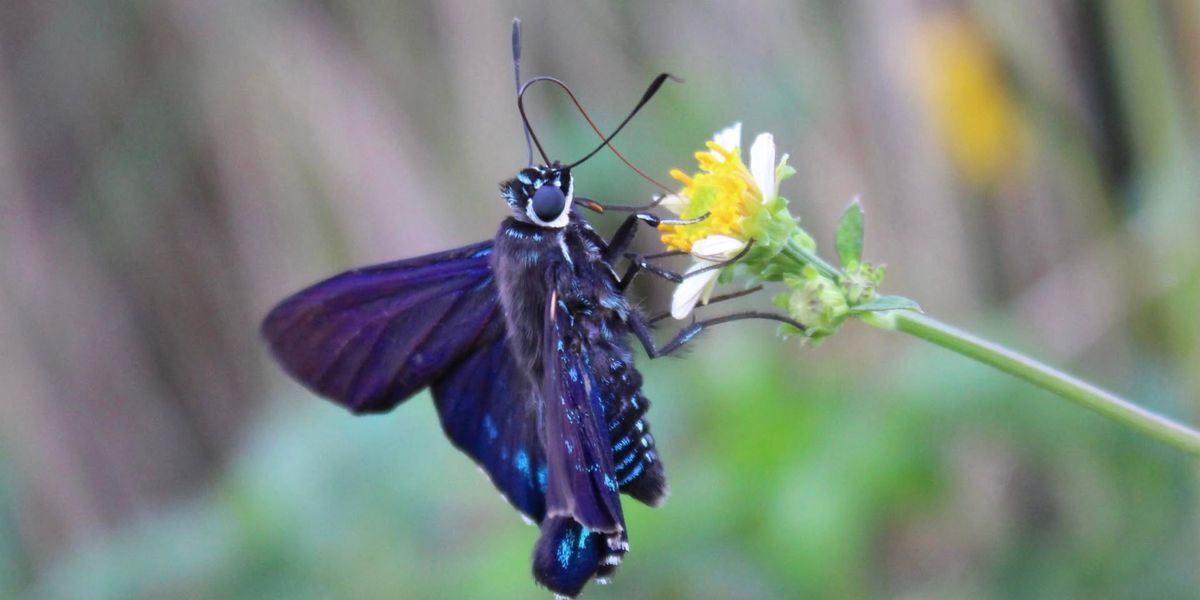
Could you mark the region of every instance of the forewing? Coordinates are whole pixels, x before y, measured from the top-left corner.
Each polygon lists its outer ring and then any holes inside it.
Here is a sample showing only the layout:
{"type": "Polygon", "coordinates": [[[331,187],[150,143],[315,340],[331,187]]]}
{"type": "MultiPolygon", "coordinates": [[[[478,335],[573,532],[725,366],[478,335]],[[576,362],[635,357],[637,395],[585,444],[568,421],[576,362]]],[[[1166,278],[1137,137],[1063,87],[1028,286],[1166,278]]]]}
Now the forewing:
{"type": "Polygon", "coordinates": [[[562,595],[575,596],[590,578],[611,572],[627,549],[625,527],[600,395],[589,357],[585,322],[577,322],[566,306],[552,297],[547,305],[543,360],[544,374],[541,387],[542,423],[541,433],[548,466],[546,516],[534,554],[533,573],[539,582],[562,595]]]}
{"type": "Polygon", "coordinates": [[[501,336],[490,344],[477,350],[461,362],[434,385],[432,391],[445,433],[456,446],[475,460],[507,499],[518,509],[535,522],[541,522],[545,513],[544,495],[548,472],[537,425],[538,418],[527,377],[516,369],[506,338],[501,336]]]}
{"type": "Polygon", "coordinates": [[[261,331],[284,369],[310,389],[358,413],[387,411],[441,376],[473,350],[491,343],[504,326],[489,260],[493,244],[489,241],[444,252],[350,271],[314,285],[284,300],[267,315],[261,331]]]}
{"type": "Polygon", "coordinates": [[[550,516],[570,516],[590,529],[613,533],[623,529],[620,502],[605,423],[605,414],[587,355],[587,344],[581,343],[585,336],[575,327],[582,327],[564,304],[552,297],[548,303],[543,350],[544,375],[541,390],[543,401],[543,442],[546,449],[549,469],[547,496],[547,511],[550,516]]]}

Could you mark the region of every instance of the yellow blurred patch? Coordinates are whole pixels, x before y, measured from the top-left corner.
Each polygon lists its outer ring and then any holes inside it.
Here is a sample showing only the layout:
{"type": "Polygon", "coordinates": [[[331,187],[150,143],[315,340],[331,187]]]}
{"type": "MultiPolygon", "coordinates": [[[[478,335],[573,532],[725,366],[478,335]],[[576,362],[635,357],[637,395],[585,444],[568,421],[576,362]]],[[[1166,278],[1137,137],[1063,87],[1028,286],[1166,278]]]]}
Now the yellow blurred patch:
{"type": "Polygon", "coordinates": [[[929,17],[918,24],[913,35],[916,81],[921,99],[937,127],[955,167],[963,178],[976,185],[990,186],[1017,168],[1025,148],[1025,122],[1002,75],[993,47],[980,29],[971,19],[957,13],[944,13],[929,17]]]}

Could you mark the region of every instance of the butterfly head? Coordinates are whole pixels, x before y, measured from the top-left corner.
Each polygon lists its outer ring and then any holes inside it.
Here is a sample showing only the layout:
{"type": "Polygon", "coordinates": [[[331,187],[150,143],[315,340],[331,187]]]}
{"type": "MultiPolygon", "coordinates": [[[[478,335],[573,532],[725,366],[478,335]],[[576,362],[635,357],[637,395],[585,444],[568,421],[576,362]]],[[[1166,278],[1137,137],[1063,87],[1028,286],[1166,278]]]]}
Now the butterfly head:
{"type": "Polygon", "coordinates": [[[521,221],[548,228],[562,228],[568,224],[573,198],[573,179],[568,167],[556,162],[546,165],[533,166],[521,170],[515,177],[501,184],[501,193],[512,209],[515,217],[521,221]]]}

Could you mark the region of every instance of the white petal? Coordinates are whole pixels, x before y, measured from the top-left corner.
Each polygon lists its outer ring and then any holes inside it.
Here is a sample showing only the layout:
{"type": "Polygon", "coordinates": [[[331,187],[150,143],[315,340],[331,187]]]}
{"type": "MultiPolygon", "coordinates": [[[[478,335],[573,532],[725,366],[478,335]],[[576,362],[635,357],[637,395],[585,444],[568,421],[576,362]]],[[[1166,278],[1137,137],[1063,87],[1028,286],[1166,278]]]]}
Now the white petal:
{"type": "Polygon", "coordinates": [[[702,305],[707,305],[716,287],[716,278],[714,278],[704,289],[699,303],[702,305]]]}
{"type": "Polygon", "coordinates": [[[663,197],[659,205],[675,214],[681,214],[690,203],[688,199],[678,194],[670,194],[663,197]]]}
{"type": "MultiPolygon", "coordinates": [[[[695,306],[706,293],[711,291],[711,286],[715,284],[716,279],[719,274],[719,270],[714,270],[684,279],[675,289],[672,299],[671,315],[676,319],[683,319],[687,317],[695,306]]],[[[713,264],[710,261],[699,260],[686,271],[690,273],[713,264]]]]}
{"type": "Polygon", "coordinates": [[[693,256],[703,260],[714,262],[720,262],[728,260],[737,255],[745,246],[745,242],[729,236],[717,234],[712,234],[693,243],[691,250],[693,256]]]}
{"type": "Polygon", "coordinates": [[[777,187],[775,175],[776,168],[775,155],[775,146],[772,135],[768,133],[761,133],[755,140],[750,151],[750,169],[756,184],[762,193],[764,203],[774,199],[777,191],[777,187]]]}
{"type": "MultiPolygon", "coordinates": [[[[718,132],[714,135],[713,140],[717,145],[729,152],[733,152],[741,147],[741,123],[738,122],[718,132]]],[[[725,157],[714,151],[709,151],[719,161],[723,162],[725,157]]]]}

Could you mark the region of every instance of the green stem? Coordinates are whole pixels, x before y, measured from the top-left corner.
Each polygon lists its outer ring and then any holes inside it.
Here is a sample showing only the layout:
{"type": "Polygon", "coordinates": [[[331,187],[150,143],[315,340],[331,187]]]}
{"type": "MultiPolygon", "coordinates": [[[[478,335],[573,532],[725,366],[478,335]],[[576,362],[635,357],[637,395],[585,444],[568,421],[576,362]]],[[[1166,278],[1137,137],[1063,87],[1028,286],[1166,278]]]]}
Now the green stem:
{"type": "MultiPolygon", "coordinates": [[[[1001,370],[1074,402],[1158,440],[1200,457],[1200,432],[1148,410],[1098,387],[1026,356],[936,320],[907,309],[860,315],[870,324],[907,333],[1001,370]]],[[[795,240],[790,238],[780,253],[797,267],[812,266],[819,274],[840,282],[841,271],[795,240]]]]}
{"type": "Polygon", "coordinates": [[[781,252],[785,256],[800,266],[810,265],[822,275],[837,282],[842,272],[821,258],[812,251],[797,243],[793,240],[789,240],[781,252]]]}
{"type": "Polygon", "coordinates": [[[1163,442],[1174,446],[1196,456],[1200,456],[1200,432],[1145,409],[1111,393],[1033,359],[936,320],[911,311],[892,311],[893,328],[933,343],[1006,372],[1081,405],[1163,442]]]}

